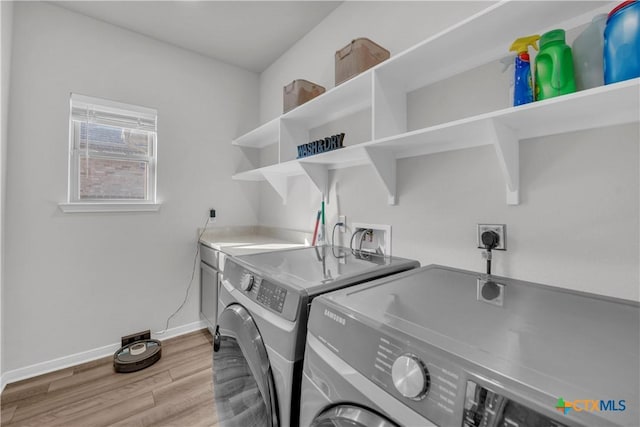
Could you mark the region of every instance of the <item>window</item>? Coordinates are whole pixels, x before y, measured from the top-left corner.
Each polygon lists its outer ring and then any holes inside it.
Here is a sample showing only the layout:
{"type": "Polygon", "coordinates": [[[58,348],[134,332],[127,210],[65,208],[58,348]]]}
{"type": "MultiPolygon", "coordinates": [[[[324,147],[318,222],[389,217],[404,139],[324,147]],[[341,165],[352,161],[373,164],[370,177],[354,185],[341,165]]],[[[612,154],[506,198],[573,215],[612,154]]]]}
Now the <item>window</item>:
{"type": "Polygon", "coordinates": [[[120,103],[102,99],[72,94],[70,105],[70,154],[68,200],[68,205],[81,204],[103,205],[108,204],[144,205],[156,203],[156,133],[157,111],[153,109],[120,103]]]}

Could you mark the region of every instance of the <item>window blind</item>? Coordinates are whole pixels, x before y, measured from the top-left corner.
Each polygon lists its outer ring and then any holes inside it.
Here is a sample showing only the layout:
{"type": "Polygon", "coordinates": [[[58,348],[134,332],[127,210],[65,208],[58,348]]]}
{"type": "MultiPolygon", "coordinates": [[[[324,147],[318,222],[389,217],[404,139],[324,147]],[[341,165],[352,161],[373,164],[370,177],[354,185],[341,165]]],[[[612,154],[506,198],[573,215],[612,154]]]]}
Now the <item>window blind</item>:
{"type": "Polygon", "coordinates": [[[157,111],[154,109],[106,100],[76,94],[72,94],[70,99],[71,105],[71,118],[73,121],[93,123],[104,125],[111,126],[156,132],[157,122],[156,124],[157,111]]]}

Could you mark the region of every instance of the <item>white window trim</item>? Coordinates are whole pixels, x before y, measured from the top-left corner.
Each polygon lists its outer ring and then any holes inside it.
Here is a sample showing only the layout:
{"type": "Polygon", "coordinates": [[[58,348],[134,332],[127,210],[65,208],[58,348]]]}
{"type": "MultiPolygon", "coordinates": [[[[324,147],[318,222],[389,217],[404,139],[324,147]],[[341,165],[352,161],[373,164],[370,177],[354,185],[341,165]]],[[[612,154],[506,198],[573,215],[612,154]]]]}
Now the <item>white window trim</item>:
{"type": "MultiPolygon", "coordinates": [[[[119,212],[155,212],[159,211],[161,204],[157,199],[157,130],[153,139],[153,155],[148,163],[149,171],[149,188],[146,200],[82,200],[77,200],[73,194],[79,187],[77,156],[75,149],[74,135],[75,131],[73,121],[70,116],[69,121],[69,156],[67,201],[58,205],[61,211],[65,213],[119,212]]],[[[157,110],[145,107],[71,93],[69,102],[71,107],[72,103],[99,104],[102,110],[125,110],[135,112],[146,117],[157,117],[157,110]]]]}
{"type": "Polygon", "coordinates": [[[59,209],[65,213],[94,213],[117,212],[155,212],[160,211],[161,203],[148,203],[150,202],[140,203],[96,202],[95,203],[73,202],[75,203],[59,203],[59,209]]]}

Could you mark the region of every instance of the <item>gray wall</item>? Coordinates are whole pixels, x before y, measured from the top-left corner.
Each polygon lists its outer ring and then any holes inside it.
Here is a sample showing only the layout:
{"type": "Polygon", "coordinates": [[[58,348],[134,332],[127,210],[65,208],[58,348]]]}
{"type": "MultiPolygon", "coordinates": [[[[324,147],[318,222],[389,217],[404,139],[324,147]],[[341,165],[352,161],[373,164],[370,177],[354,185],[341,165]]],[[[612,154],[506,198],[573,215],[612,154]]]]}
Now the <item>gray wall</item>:
{"type": "Polygon", "coordinates": [[[8,120],[10,68],[11,61],[13,16],[13,2],[4,1],[0,3],[0,19],[1,71],[0,69],[1,80],[0,93],[1,93],[0,116],[1,129],[0,140],[0,377],[3,371],[4,332],[4,312],[3,308],[4,302],[3,296],[4,290],[4,256],[5,252],[4,247],[5,194],[6,181],[5,177],[6,169],[6,152],[8,133],[8,120]]]}
{"type": "MultiPolygon", "coordinates": [[[[419,259],[423,264],[436,263],[479,271],[484,270],[484,261],[476,245],[476,223],[507,223],[508,251],[494,255],[494,273],[511,277],[634,300],[640,299],[639,278],[640,243],[639,126],[635,124],[522,141],[520,145],[520,206],[506,206],[505,186],[493,147],[488,146],[398,161],[398,205],[390,207],[373,171],[366,166],[330,172],[331,190],[328,211],[328,224],[333,226],[338,214],[346,215],[348,223],[355,221],[393,225],[393,254],[419,259]]],[[[427,2],[411,3],[371,3],[349,2],[339,7],[260,76],[261,107],[260,116],[263,123],[281,113],[281,86],[295,78],[303,78],[333,87],[333,51],[353,38],[365,36],[390,49],[393,55],[488,4],[427,2]]],[[[508,74],[501,74],[499,64],[493,63],[410,94],[408,98],[408,124],[410,129],[506,107],[509,103],[508,74]]],[[[303,176],[290,181],[288,204],[284,206],[274,190],[266,183],[261,184],[260,224],[311,230],[321,200],[303,176]]],[[[337,127],[330,125],[312,132],[312,137],[331,134],[337,127]]],[[[369,122],[356,117],[348,127],[366,129],[369,122]]]]}
{"type": "MultiPolygon", "coordinates": [[[[198,227],[203,225],[212,206],[219,209],[218,225],[256,224],[258,196],[253,186],[232,181],[231,176],[245,159],[229,142],[236,135],[247,131],[257,122],[257,75],[80,15],[46,3],[23,2],[15,5],[14,44],[10,114],[6,223],[5,308],[5,372],[118,342],[122,335],[149,328],[163,330],[165,319],[180,305],[191,276],[198,227]],[[70,91],[158,109],[158,198],[163,203],[159,213],[81,214],[62,214],[57,205],[67,197],[68,107],[70,91]]],[[[198,321],[198,287],[194,282],[188,302],[169,327],[174,327],[198,321]]]]}

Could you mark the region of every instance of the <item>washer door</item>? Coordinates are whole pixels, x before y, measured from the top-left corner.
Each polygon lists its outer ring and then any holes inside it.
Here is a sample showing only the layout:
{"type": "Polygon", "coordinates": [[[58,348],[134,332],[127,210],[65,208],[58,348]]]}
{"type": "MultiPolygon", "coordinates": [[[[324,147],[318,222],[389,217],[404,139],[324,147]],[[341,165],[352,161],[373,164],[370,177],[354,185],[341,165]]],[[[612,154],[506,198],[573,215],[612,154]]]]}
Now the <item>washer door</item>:
{"type": "Polygon", "coordinates": [[[349,405],[338,405],[327,410],[320,414],[312,423],[310,427],[398,427],[396,424],[371,411],[357,406],[349,405]]]}
{"type": "Polygon", "coordinates": [[[248,311],[242,306],[235,304],[226,308],[219,317],[214,339],[213,374],[214,391],[218,425],[224,427],[269,427],[278,426],[277,408],[275,390],[271,369],[264,343],[255,323],[248,311]]]}

